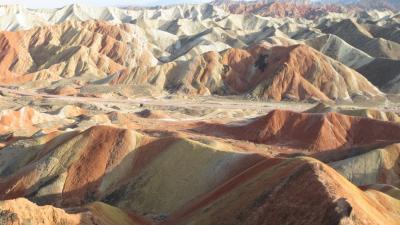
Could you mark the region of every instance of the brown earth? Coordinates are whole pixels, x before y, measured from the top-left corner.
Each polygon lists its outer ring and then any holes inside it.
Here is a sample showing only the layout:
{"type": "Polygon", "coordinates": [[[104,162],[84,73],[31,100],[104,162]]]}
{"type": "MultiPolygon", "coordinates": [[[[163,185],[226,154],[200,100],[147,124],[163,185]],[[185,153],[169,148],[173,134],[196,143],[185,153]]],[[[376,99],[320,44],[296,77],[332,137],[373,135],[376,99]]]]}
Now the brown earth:
{"type": "Polygon", "coordinates": [[[301,113],[279,110],[274,110],[267,115],[257,118],[250,122],[243,125],[227,125],[207,124],[199,127],[196,130],[203,133],[220,136],[227,136],[231,138],[259,143],[282,146],[289,146],[295,148],[303,149],[310,152],[326,151],[348,149],[363,146],[373,146],[379,144],[386,144],[400,141],[398,133],[400,129],[400,125],[396,123],[382,121],[365,118],[348,116],[337,113],[317,114],[305,113],[301,113]],[[374,127],[373,130],[367,128],[374,127]]]}

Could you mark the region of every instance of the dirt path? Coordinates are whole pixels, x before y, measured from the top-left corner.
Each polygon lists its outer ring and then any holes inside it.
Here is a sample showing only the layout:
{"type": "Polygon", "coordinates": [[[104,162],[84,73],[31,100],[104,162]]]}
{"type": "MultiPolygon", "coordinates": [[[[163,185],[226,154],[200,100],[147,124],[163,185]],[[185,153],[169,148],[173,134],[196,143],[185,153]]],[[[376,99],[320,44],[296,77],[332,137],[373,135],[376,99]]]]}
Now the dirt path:
{"type": "Polygon", "coordinates": [[[8,93],[16,95],[24,96],[41,97],[45,99],[54,99],[62,101],[70,102],[93,103],[98,103],[123,105],[127,106],[144,104],[142,105],[153,106],[196,108],[225,109],[250,109],[268,111],[278,108],[283,109],[289,109],[295,111],[302,111],[311,107],[312,107],[312,104],[279,102],[280,103],[270,102],[252,101],[227,99],[223,99],[216,97],[202,97],[190,99],[157,99],[147,98],[125,99],[113,99],[89,97],[67,96],[63,96],[25,91],[11,89],[3,87],[0,87],[0,91],[4,93],[8,93]]]}

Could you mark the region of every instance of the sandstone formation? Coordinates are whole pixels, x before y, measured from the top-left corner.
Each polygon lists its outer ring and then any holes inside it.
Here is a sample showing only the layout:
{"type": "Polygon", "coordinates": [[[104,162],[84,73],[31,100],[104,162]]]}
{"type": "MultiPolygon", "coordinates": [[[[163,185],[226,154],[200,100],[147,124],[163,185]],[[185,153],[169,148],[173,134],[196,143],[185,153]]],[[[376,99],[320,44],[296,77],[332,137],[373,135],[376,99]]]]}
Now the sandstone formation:
{"type": "Polygon", "coordinates": [[[48,225],[258,225],[262,224],[369,225],[398,225],[400,220],[400,30],[400,15],[395,1],[328,1],[288,0],[244,1],[217,0],[209,3],[146,7],[125,6],[117,7],[100,7],[75,4],[55,9],[29,9],[20,5],[0,5],[0,224],[11,225],[39,224],[48,225]]]}
{"type": "Polygon", "coordinates": [[[317,151],[343,150],[363,146],[372,146],[378,144],[382,144],[396,142],[400,137],[397,132],[400,128],[400,124],[359,117],[352,117],[337,113],[318,114],[306,113],[301,113],[279,110],[275,110],[264,116],[259,117],[244,125],[230,126],[214,124],[205,124],[196,129],[200,132],[216,135],[225,135],[232,138],[273,145],[280,145],[298,148],[313,152],[317,151]],[[367,132],[361,132],[370,126],[375,128],[367,132]]]}
{"type": "MultiPolygon", "coordinates": [[[[58,224],[61,220],[66,224],[104,224],[140,224],[152,221],[157,224],[214,224],[223,221],[227,224],[242,222],[249,224],[256,224],[271,220],[277,223],[294,220],[312,224],[350,222],[361,224],[396,224],[399,216],[397,208],[399,201],[382,193],[370,191],[364,192],[352,184],[327,165],[310,158],[294,158],[290,159],[270,158],[258,154],[237,152],[215,145],[210,145],[175,137],[155,139],[127,130],[103,126],[97,126],[78,134],[65,134],[46,143],[44,148],[37,148],[30,150],[31,154],[23,154],[27,150],[5,149],[1,150],[1,177],[8,177],[2,180],[1,199],[25,197],[41,204],[54,204],[60,207],[77,207],[85,209],[73,214],[47,206],[39,207],[23,199],[0,201],[0,209],[5,210],[1,218],[6,221],[26,221],[36,210],[41,216],[34,219],[48,221],[43,224],[58,224]],[[9,158],[16,155],[20,157],[19,164],[11,164],[9,158]],[[313,193],[303,190],[298,187],[313,188],[313,193]],[[296,207],[288,207],[294,201],[296,207]],[[96,203],[100,200],[110,204],[96,203]],[[287,215],[299,215],[294,218],[287,215]]],[[[392,177],[396,173],[394,169],[382,176],[397,185],[398,177],[392,177]]],[[[338,161],[335,165],[345,166],[345,162],[338,161]]],[[[337,169],[343,173],[354,171],[337,169]]]]}

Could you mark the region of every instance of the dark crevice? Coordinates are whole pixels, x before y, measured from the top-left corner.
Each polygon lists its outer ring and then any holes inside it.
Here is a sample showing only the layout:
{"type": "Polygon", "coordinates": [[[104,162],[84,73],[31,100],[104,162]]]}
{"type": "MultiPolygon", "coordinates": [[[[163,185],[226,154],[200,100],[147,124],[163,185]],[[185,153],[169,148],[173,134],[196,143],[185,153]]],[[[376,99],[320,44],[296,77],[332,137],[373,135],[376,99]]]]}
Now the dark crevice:
{"type": "Polygon", "coordinates": [[[260,71],[265,72],[263,71],[267,68],[268,64],[266,61],[268,60],[268,55],[260,55],[257,60],[256,59],[255,65],[260,71]]]}

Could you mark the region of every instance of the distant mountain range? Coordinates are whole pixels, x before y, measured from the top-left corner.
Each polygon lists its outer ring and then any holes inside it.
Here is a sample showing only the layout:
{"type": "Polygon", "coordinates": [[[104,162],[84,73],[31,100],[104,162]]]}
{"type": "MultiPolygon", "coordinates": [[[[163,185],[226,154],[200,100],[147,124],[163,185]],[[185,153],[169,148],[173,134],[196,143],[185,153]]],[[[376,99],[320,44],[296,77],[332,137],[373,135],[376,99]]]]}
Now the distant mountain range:
{"type": "Polygon", "coordinates": [[[253,1],[233,0],[215,0],[213,3],[217,5],[236,4],[269,4],[278,2],[280,3],[303,4],[311,4],[315,3],[330,4],[338,4],[351,5],[355,7],[359,7],[363,9],[385,9],[400,10],[400,0],[257,0],[253,1]]]}
{"type": "Polygon", "coordinates": [[[318,0],[313,2],[318,2],[326,4],[326,3],[333,4],[341,4],[352,5],[365,9],[390,9],[399,10],[400,8],[400,1],[398,0],[318,0]]]}
{"type": "Polygon", "coordinates": [[[398,0],[318,0],[315,2],[330,3],[349,4],[361,7],[361,8],[372,9],[400,9],[400,1],[398,0]]]}

